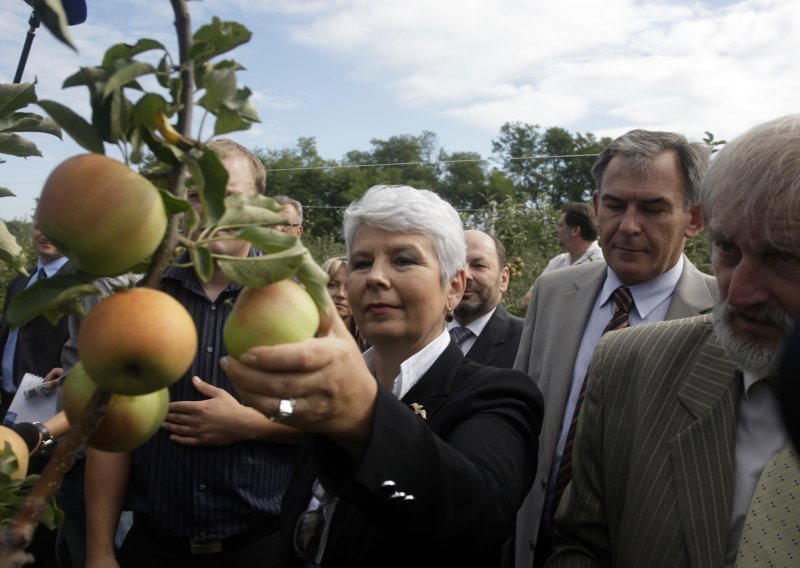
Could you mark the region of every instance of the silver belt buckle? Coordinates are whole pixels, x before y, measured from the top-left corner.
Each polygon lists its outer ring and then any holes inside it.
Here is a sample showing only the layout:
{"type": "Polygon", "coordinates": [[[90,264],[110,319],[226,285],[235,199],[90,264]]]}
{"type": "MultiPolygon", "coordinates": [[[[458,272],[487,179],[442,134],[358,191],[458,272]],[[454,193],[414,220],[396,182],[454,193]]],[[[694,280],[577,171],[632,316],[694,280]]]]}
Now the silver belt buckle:
{"type": "Polygon", "coordinates": [[[222,545],[222,541],[218,540],[214,541],[200,543],[190,540],[190,552],[193,554],[205,554],[218,553],[223,551],[222,545]]]}

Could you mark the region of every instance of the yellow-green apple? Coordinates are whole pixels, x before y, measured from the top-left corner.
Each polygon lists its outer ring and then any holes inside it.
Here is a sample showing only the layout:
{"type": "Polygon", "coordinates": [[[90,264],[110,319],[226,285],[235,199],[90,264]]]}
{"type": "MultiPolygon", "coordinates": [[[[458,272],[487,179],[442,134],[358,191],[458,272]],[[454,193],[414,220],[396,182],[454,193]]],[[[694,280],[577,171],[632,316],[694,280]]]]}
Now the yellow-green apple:
{"type": "MultiPolygon", "coordinates": [[[[88,445],[99,450],[110,452],[125,452],[130,451],[147,441],[158,429],[166,417],[169,401],[168,389],[164,388],[148,394],[133,396],[115,394],[111,396],[106,408],[106,415],[88,440],[88,445]]],[[[81,363],[77,363],[70,372],[63,386],[62,396],[65,413],[71,425],[75,425],[86,408],[97,387],[81,363]]]]}
{"type": "Polygon", "coordinates": [[[136,288],[117,292],[103,299],[92,308],[83,321],[78,340],[79,356],[87,372],[101,389],[117,394],[140,395],[166,387],[178,380],[189,368],[197,352],[197,335],[194,322],[185,308],[176,300],[164,292],[147,288],[136,288]]]}
{"type": "Polygon", "coordinates": [[[167,215],[160,193],[149,181],[119,161],[97,154],[84,154],[67,159],[54,169],[46,181],[37,208],[38,225],[42,233],[68,257],[77,269],[98,276],[109,276],[127,272],[147,260],[154,252],[164,236],[167,224],[167,215]]]}
{"type": "Polygon", "coordinates": [[[0,426],[0,450],[3,450],[7,441],[17,461],[17,470],[9,474],[10,479],[24,479],[27,474],[29,459],[29,451],[28,446],[21,436],[10,428],[4,426],[0,426]]]}
{"type": "Polygon", "coordinates": [[[257,288],[246,287],[240,293],[223,329],[223,339],[229,354],[237,358],[249,349],[256,346],[269,346],[300,341],[313,337],[319,326],[319,313],[313,299],[302,286],[290,279],[284,279],[266,286],[257,288]]]}

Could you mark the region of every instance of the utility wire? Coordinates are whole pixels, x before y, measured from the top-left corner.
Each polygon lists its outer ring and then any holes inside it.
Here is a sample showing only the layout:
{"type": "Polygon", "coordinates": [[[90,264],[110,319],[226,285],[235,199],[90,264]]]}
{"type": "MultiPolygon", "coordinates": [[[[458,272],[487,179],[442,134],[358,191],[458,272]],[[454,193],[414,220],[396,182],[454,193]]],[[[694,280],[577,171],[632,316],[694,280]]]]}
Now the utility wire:
{"type": "Polygon", "coordinates": [[[280,172],[314,170],[328,170],[350,168],[368,168],[398,166],[423,165],[432,165],[462,163],[475,163],[509,161],[540,160],[555,159],[564,159],[588,157],[595,157],[600,154],[595,153],[587,154],[559,155],[540,155],[516,157],[512,157],[502,160],[490,158],[426,161],[418,161],[394,163],[362,164],[338,164],[322,166],[312,166],[300,167],[267,169],[266,172],[280,172]]]}

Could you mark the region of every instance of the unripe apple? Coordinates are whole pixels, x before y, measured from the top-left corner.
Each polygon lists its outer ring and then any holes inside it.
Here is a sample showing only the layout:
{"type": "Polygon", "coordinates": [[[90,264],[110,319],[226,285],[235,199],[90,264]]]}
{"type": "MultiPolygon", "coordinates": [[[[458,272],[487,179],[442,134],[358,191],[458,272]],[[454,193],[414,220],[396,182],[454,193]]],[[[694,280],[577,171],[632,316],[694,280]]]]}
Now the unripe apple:
{"type": "Polygon", "coordinates": [[[290,279],[286,279],[258,288],[244,288],[240,293],[223,330],[223,339],[229,354],[237,358],[252,347],[274,345],[297,342],[313,337],[319,326],[319,313],[313,299],[302,286],[290,279]]]}
{"type": "Polygon", "coordinates": [[[160,193],[149,181],[119,161],[97,154],[86,154],[69,158],[54,169],[44,185],[37,209],[37,220],[40,231],[65,254],[79,270],[96,276],[111,276],[128,272],[148,259],[154,252],[163,238],[167,227],[167,215],[160,193]]]}
{"type": "MultiPolygon", "coordinates": [[[[169,401],[168,389],[164,388],[153,392],[139,396],[112,395],[107,405],[107,413],[89,439],[88,446],[107,452],[125,452],[130,451],[143,444],[159,429],[167,414],[169,401]]],[[[86,408],[97,387],[81,363],[77,363],[70,372],[63,386],[62,397],[65,413],[71,425],[75,425],[86,408]]]]}
{"type": "Polygon", "coordinates": [[[10,445],[12,451],[16,457],[18,466],[16,471],[9,475],[11,479],[24,479],[27,474],[29,459],[29,451],[28,446],[21,436],[10,428],[4,426],[0,426],[0,451],[4,448],[7,441],[10,445]]]}
{"type": "Polygon", "coordinates": [[[117,292],[103,299],[92,308],[82,322],[78,342],[79,356],[87,372],[100,388],[115,394],[138,395],[161,389],[174,383],[188,370],[197,353],[197,335],[193,319],[179,302],[164,292],[147,288],[137,288],[117,292]]]}

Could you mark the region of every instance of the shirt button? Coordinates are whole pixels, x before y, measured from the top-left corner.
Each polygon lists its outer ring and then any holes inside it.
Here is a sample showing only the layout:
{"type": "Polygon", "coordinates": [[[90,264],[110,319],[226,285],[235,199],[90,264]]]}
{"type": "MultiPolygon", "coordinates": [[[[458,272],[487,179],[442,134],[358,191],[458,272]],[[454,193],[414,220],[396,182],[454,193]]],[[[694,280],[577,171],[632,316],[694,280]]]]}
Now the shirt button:
{"type": "Polygon", "coordinates": [[[199,486],[200,491],[205,491],[206,489],[206,484],[202,483],[199,486]]]}
{"type": "Polygon", "coordinates": [[[212,353],[214,350],[212,346],[208,346],[207,348],[207,352],[210,353],[212,353]]]}

